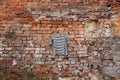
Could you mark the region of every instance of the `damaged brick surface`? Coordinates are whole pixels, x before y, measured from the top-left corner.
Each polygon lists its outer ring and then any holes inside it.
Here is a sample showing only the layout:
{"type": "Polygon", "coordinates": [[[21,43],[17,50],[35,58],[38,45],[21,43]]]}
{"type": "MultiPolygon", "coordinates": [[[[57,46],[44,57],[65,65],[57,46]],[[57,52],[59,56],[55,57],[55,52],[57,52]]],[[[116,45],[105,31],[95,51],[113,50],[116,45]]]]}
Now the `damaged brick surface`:
{"type": "Polygon", "coordinates": [[[63,0],[0,0],[0,60],[8,60],[5,63],[15,67],[19,69],[23,69],[28,68],[41,77],[54,77],[60,80],[70,80],[74,79],[79,80],[79,79],[84,80],[110,80],[119,79],[120,73],[120,48],[119,50],[120,44],[119,40],[120,32],[120,4],[119,0],[63,0]],[[60,34],[63,33],[69,34],[70,42],[68,46],[68,55],[62,56],[57,56],[53,55],[52,48],[49,44],[50,36],[56,32],[60,34]]]}

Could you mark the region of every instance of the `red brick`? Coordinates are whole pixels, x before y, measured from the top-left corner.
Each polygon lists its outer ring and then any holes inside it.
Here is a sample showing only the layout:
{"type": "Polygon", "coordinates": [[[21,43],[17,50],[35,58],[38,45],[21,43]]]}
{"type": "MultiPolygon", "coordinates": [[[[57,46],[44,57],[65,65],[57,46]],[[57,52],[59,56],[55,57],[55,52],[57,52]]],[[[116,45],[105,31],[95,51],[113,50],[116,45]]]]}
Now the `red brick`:
{"type": "Polygon", "coordinates": [[[32,22],[32,26],[37,26],[38,24],[38,22],[32,21],[31,24],[32,22]]]}
{"type": "Polygon", "coordinates": [[[17,6],[18,4],[19,3],[12,2],[8,4],[10,5],[8,6],[17,6]]]}
{"type": "Polygon", "coordinates": [[[21,2],[21,0],[11,0],[11,2],[21,2]]]}
{"type": "Polygon", "coordinates": [[[72,31],[72,28],[65,28],[65,31],[72,31]]]}
{"type": "Polygon", "coordinates": [[[39,30],[40,28],[41,27],[37,27],[35,26],[30,29],[32,30],[39,30]]]}
{"type": "Polygon", "coordinates": [[[72,2],[74,0],[62,0],[62,2],[72,2]]]}
{"type": "Polygon", "coordinates": [[[6,11],[0,13],[0,17],[7,18],[9,16],[10,12],[6,11]]]}
{"type": "Polygon", "coordinates": [[[31,2],[39,2],[41,0],[28,0],[31,2]]]}
{"type": "Polygon", "coordinates": [[[40,22],[43,24],[50,24],[51,21],[45,20],[40,22]]]}
{"type": "Polygon", "coordinates": [[[59,5],[64,6],[68,6],[70,4],[68,3],[62,3],[59,5]]]}
{"type": "Polygon", "coordinates": [[[49,4],[45,2],[41,2],[37,5],[43,7],[47,7],[48,5],[49,4]]]}
{"type": "Polygon", "coordinates": [[[28,2],[30,0],[20,0],[23,2],[28,2]]]}
{"type": "Polygon", "coordinates": [[[85,28],[79,27],[78,28],[77,26],[76,31],[80,31],[85,30],[85,28]]]}
{"type": "Polygon", "coordinates": [[[44,0],[41,2],[50,2],[50,0],[44,0]]]}
{"type": "Polygon", "coordinates": [[[48,44],[49,40],[48,38],[41,38],[43,39],[40,38],[38,39],[34,42],[34,43],[38,45],[39,45],[42,44],[40,45],[44,44],[48,44]]]}
{"type": "Polygon", "coordinates": [[[112,19],[112,27],[120,27],[120,18],[115,18],[117,19],[112,19]]]}
{"type": "Polygon", "coordinates": [[[63,24],[67,24],[67,25],[71,23],[69,21],[65,21],[61,23],[63,24]]]}

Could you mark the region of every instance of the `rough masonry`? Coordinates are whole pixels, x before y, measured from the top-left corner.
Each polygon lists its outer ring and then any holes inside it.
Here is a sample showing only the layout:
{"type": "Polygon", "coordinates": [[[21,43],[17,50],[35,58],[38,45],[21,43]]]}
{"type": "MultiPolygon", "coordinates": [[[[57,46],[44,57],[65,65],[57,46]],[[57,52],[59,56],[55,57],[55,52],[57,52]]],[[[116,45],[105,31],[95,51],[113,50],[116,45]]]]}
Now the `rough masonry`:
{"type": "Polygon", "coordinates": [[[103,80],[112,80],[116,79],[120,77],[120,37],[119,39],[120,31],[120,0],[0,0],[0,62],[7,60],[5,65],[13,66],[17,69],[22,69],[27,68],[31,70],[41,77],[47,76],[48,77],[68,77],[77,76],[81,80],[90,80],[88,73],[92,71],[95,75],[99,76],[103,80]],[[61,33],[65,33],[69,35],[70,41],[68,48],[68,55],[58,56],[53,55],[52,48],[49,44],[50,37],[54,32],[61,33]]]}

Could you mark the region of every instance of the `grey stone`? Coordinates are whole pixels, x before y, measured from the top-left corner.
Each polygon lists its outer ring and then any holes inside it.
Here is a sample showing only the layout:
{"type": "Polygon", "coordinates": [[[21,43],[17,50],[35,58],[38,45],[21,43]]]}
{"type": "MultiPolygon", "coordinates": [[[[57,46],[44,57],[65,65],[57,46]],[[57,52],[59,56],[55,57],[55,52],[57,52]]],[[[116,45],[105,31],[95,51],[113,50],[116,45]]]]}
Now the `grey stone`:
{"type": "MultiPolygon", "coordinates": [[[[107,66],[103,68],[102,71],[103,73],[111,77],[117,77],[118,75],[118,70],[120,67],[120,66],[107,66]]],[[[120,73],[119,72],[119,74],[120,74],[120,73]]]]}

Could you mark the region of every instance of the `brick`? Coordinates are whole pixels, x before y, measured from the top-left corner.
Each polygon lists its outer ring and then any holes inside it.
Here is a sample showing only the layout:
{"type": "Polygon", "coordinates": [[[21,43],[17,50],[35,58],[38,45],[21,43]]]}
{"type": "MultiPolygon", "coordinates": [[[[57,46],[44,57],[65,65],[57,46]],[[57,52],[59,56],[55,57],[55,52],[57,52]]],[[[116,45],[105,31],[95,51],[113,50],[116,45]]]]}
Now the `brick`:
{"type": "Polygon", "coordinates": [[[75,31],[82,31],[86,29],[84,28],[79,27],[75,29],[77,30],[75,31]]]}
{"type": "Polygon", "coordinates": [[[28,8],[32,9],[33,8],[37,8],[38,7],[38,3],[34,2],[28,2],[27,5],[28,8]]]}
{"type": "Polygon", "coordinates": [[[8,6],[17,6],[18,4],[19,3],[12,2],[8,4],[10,5],[8,6]]]}
{"type": "Polygon", "coordinates": [[[43,7],[47,7],[48,5],[48,3],[46,2],[41,2],[37,5],[43,7]]]}
{"type": "Polygon", "coordinates": [[[18,5],[20,6],[11,6],[11,8],[12,8],[16,11],[24,10],[25,8],[25,6],[18,5]]]}
{"type": "Polygon", "coordinates": [[[41,0],[30,0],[30,2],[39,2],[41,0]]]}
{"type": "Polygon", "coordinates": [[[34,30],[39,31],[40,29],[40,27],[32,27],[31,30],[34,30]]]}
{"type": "Polygon", "coordinates": [[[21,2],[28,2],[30,0],[21,0],[21,2]]]}
{"type": "MultiPolygon", "coordinates": [[[[64,75],[65,76],[74,76],[79,74],[81,78],[82,77],[85,77],[80,74],[84,74],[86,66],[96,63],[98,63],[104,67],[106,65],[111,66],[115,66],[119,65],[119,58],[118,54],[119,52],[119,48],[118,43],[115,44],[117,44],[113,51],[114,46],[110,46],[116,42],[120,40],[115,38],[118,37],[120,32],[120,27],[119,10],[117,10],[119,6],[119,2],[112,1],[111,4],[112,8],[105,7],[106,5],[106,1],[104,0],[99,1],[97,0],[91,0],[87,2],[83,0],[29,0],[0,0],[0,34],[0,39],[1,43],[0,48],[0,60],[5,60],[9,58],[11,59],[10,55],[8,54],[11,54],[16,53],[12,56],[18,61],[17,66],[14,66],[15,70],[17,68],[18,70],[23,69],[23,65],[29,68],[34,72],[34,71],[41,77],[49,77],[56,76],[54,77],[61,76],[62,79],[64,75]],[[56,32],[60,34],[65,33],[67,33],[70,39],[70,41],[68,45],[68,55],[64,55],[60,56],[53,55],[52,46],[53,45],[49,45],[50,36],[56,32]],[[94,31],[88,32],[86,35],[86,26],[89,22],[93,22],[97,25],[94,31]],[[16,39],[7,38],[4,36],[6,32],[10,32],[8,31],[16,31],[15,35],[18,35],[16,39]],[[113,39],[110,45],[107,42],[105,46],[105,41],[111,40],[110,39],[102,37],[108,32],[106,31],[110,31],[111,35],[111,36],[116,35],[113,39]],[[115,54],[110,53],[110,57],[112,54],[112,56],[114,60],[110,62],[109,61],[103,62],[101,61],[101,54],[98,53],[105,53],[103,54],[102,54],[103,58],[109,57],[109,52],[113,52],[115,54]],[[110,15],[110,19],[106,17],[109,13],[110,15]],[[93,37],[97,35],[99,35],[100,32],[100,37],[98,36],[95,38],[93,37]],[[90,39],[85,38],[87,34],[90,39]],[[30,65],[34,65],[34,67],[30,67],[30,65]],[[89,16],[93,17],[91,20],[89,16]],[[3,44],[2,41],[6,41],[7,42],[3,42],[3,44]],[[91,34],[91,36],[88,35],[91,34]],[[106,47],[107,44],[108,47],[106,47]],[[104,38],[103,40],[101,39],[104,38]],[[113,63],[115,64],[110,64],[113,63]]],[[[0,64],[9,64],[9,68],[12,63],[7,63],[11,61],[7,61],[4,63],[0,61],[0,64]]],[[[87,69],[93,73],[94,73],[94,70],[97,71],[94,67],[92,70],[87,69]]],[[[87,80],[88,74],[86,71],[85,75],[86,75],[85,80],[87,80]]],[[[53,80],[57,80],[59,79],[55,79],[53,80]]],[[[110,79],[105,79],[108,80],[110,79]]]]}
{"type": "Polygon", "coordinates": [[[64,6],[68,6],[70,4],[68,3],[62,3],[59,5],[64,6]]]}
{"type": "Polygon", "coordinates": [[[41,21],[42,24],[50,24],[51,21],[41,21]]]}
{"type": "Polygon", "coordinates": [[[17,3],[22,1],[20,0],[9,0],[12,2],[17,2],[17,3]]]}
{"type": "Polygon", "coordinates": [[[7,18],[9,16],[10,12],[6,11],[8,12],[1,12],[0,16],[4,18],[7,18]]]}

